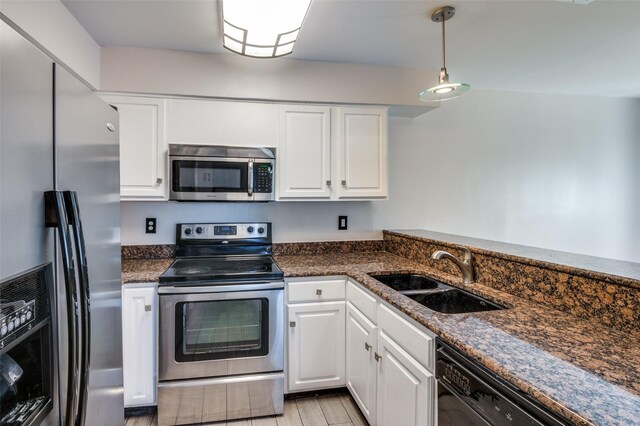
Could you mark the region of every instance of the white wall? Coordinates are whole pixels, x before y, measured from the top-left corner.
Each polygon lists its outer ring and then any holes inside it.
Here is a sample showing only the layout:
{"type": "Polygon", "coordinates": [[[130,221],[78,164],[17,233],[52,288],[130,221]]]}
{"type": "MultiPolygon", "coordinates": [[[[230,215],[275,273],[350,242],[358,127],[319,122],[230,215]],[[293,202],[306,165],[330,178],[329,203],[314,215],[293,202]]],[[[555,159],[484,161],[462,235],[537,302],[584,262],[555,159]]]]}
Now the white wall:
{"type": "Polygon", "coordinates": [[[64,65],[94,89],[98,89],[100,82],[100,47],[62,3],[58,0],[1,0],[0,5],[0,12],[36,42],[42,46],[57,62],[64,65]]]}
{"type": "Polygon", "coordinates": [[[441,108],[414,119],[391,118],[389,122],[389,200],[366,202],[303,202],[258,204],[174,203],[122,203],[123,244],[174,243],[174,223],[197,221],[265,220],[274,222],[274,241],[342,240],[379,238],[381,229],[418,228],[591,255],[640,262],[640,166],[640,100],[476,90],[456,100],[443,103],[441,108]],[[158,217],[158,235],[148,235],[143,232],[144,217],[158,217]],[[349,231],[337,231],[337,216],[349,215],[349,231]]]}
{"type": "Polygon", "coordinates": [[[419,102],[417,94],[419,89],[429,85],[437,71],[431,70],[372,65],[296,60],[292,59],[258,60],[233,54],[209,54],[156,49],[116,47],[104,47],[102,51],[101,91],[105,91],[162,94],[262,100],[400,105],[417,106],[420,114],[439,105],[419,102]]]}
{"type": "Polygon", "coordinates": [[[175,244],[175,223],[242,221],[267,221],[273,223],[274,242],[320,241],[371,239],[380,239],[382,236],[380,227],[374,225],[372,203],[387,203],[385,201],[373,202],[288,202],[266,203],[190,203],[168,202],[123,202],[121,208],[122,245],[141,244],[175,244]],[[145,234],[145,221],[146,217],[157,217],[157,234],[145,234]],[[337,231],[338,215],[348,215],[349,229],[345,231],[337,231]]]}
{"type": "Polygon", "coordinates": [[[459,99],[443,103],[442,107],[416,119],[393,119],[390,124],[390,195],[387,204],[374,204],[374,226],[385,228],[418,228],[590,255],[640,262],[640,100],[475,90],[459,99]]]}

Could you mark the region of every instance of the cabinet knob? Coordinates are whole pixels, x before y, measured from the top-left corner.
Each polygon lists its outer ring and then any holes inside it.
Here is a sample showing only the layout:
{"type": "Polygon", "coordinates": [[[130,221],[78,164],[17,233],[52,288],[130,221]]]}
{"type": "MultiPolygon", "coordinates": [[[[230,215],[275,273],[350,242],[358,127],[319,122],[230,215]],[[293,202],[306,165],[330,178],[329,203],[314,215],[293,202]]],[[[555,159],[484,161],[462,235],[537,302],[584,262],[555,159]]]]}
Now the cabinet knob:
{"type": "Polygon", "coordinates": [[[326,182],[326,186],[329,186],[330,188],[331,184],[331,180],[327,180],[326,182]]]}
{"type": "Polygon", "coordinates": [[[145,305],[145,312],[150,312],[152,309],[151,305],[145,305]]]}
{"type": "Polygon", "coordinates": [[[318,296],[322,295],[322,289],[317,289],[316,291],[316,295],[318,295],[318,296]]]}
{"type": "Polygon", "coordinates": [[[377,363],[378,362],[380,361],[382,357],[379,354],[375,353],[374,352],[374,357],[377,363]]]}
{"type": "Polygon", "coordinates": [[[342,180],[341,182],[342,186],[347,186],[347,182],[346,180],[342,180]]]}
{"type": "Polygon", "coordinates": [[[366,342],[365,341],[364,346],[366,351],[371,351],[369,350],[373,347],[370,345],[366,342]]]}
{"type": "Polygon", "coordinates": [[[158,177],[157,180],[157,184],[161,184],[163,181],[164,180],[160,177],[158,177]]]}
{"type": "Polygon", "coordinates": [[[293,328],[296,326],[296,322],[294,321],[290,321],[289,325],[292,329],[293,328]]]}
{"type": "Polygon", "coordinates": [[[106,124],[106,128],[111,132],[115,132],[115,127],[112,123],[109,122],[106,124]]]}

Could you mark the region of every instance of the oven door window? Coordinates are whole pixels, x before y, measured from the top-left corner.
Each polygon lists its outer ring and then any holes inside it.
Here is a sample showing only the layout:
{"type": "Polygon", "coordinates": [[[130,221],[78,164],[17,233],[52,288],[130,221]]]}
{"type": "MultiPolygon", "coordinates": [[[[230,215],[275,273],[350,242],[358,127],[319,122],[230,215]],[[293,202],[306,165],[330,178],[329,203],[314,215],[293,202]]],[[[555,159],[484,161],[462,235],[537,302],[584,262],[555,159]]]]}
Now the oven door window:
{"type": "Polygon", "coordinates": [[[183,362],[228,359],[264,356],[268,354],[269,302],[267,298],[257,298],[253,299],[226,300],[199,302],[185,302],[177,303],[175,309],[176,326],[175,345],[175,358],[177,362],[183,362]]]}
{"type": "Polygon", "coordinates": [[[172,187],[174,192],[248,192],[248,163],[241,162],[204,161],[182,160],[172,160],[172,187]]]}

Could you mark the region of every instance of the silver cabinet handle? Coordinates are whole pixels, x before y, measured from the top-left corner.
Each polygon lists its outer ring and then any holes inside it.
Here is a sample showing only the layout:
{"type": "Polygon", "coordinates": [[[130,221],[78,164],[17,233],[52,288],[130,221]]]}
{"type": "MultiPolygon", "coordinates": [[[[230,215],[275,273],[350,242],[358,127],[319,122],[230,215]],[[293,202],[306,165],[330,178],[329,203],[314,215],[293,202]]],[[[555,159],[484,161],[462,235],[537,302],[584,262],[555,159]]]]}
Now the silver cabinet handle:
{"type": "Polygon", "coordinates": [[[347,186],[347,182],[346,180],[342,180],[341,182],[342,186],[347,186]]]}
{"type": "Polygon", "coordinates": [[[163,182],[163,178],[159,177],[157,179],[157,184],[161,184],[163,182]]]}
{"type": "Polygon", "coordinates": [[[318,296],[322,295],[322,289],[317,289],[316,291],[316,295],[318,295],[318,296]]]}
{"type": "Polygon", "coordinates": [[[378,362],[380,361],[382,357],[378,354],[376,353],[375,352],[374,357],[377,363],[378,362]]]}
{"type": "Polygon", "coordinates": [[[371,351],[369,350],[373,347],[370,345],[366,342],[365,341],[364,346],[366,351],[371,351]]]}
{"type": "Polygon", "coordinates": [[[331,184],[331,180],[327,180],[326,182],[326,186],[329,186],[330,188],[331,184]]]}
{"type": "Polygon", "coordinates": [[[290,321],[289,326],[292,328],[296,327],[296,322],[294,321],[290,321]]]}
{"type": "Polygon", "coordinates": [[[145,312],[150,312],[152,309],[151,305],[145,305],[145,312]]]}

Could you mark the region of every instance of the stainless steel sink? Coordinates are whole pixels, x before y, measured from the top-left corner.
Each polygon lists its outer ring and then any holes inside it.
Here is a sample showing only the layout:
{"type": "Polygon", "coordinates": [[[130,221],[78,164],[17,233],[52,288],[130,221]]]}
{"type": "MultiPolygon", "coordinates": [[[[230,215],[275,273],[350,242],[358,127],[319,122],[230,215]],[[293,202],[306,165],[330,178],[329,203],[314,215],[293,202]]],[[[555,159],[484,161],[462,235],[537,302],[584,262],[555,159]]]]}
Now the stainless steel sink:
{"type": "Polygon", "coordinates": [[[418,293],[406,294],[406,296],[428,308],[435,311],[448,314],[479,312],[505,309],[505,307],[496,304],[485,299],[459,289],[448,289],[443,291],[426,293],[418,293]]]}
{"type": "Polygon", "coordinates": [[[372,275],[373,278],[412,299],[431,310],[448,314],[468,313],[506,309],[505,307],[463,290],[456,288],[433,279],[426,276],[414,274],[394,274],[390,275],[372,275]]]}
{"type": "Polygon", "coordinates": [[[372,275],[372,277],[395,290],[401,292],[419,290],[437,289],[441,283],[426,276],[414,274],[394,274],[390,275],[372,275]]]}

